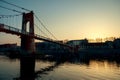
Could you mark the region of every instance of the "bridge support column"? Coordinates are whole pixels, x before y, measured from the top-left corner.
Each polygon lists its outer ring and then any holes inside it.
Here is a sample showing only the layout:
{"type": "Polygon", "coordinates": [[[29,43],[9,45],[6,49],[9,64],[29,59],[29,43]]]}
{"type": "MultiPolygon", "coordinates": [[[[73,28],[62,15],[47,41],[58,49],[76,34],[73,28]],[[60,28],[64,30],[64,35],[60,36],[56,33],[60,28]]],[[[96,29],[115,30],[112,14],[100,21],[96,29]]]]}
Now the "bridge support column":
{"type": "MultiPolygon", "coordinates": [[[[34,21],[33,12],[32,11],[29,13],[23,13],[22,27],[22,33],[28,34],[29,35],[33,35],[34,37],[34,21]],[[28,30],[29,29],[27,33],[27,26],[28,27],[29,27],[28,30]],[[27,25],[27,24],[28,24],[29,25],[27,25]]],[[[35,45],[34,38],[26,35],[21,35],[21,45],[22,53],[25,54],[30,54],[35,53],[35,45]]]]}
{"type": "Polygon", "coordinates": [[[21,65],[20,70],[20,78],[23,80],[34,80],[35,72],[35,53],[34,55],[35,51],[35,42],[33,37],[29,37],[32,36],[34,36],[34,25],[33,12],[32,11],[29,13],[23,13],[22,28],[22,33],[26,34],[25,35],[21,35],[21,48],[22,52],[21,50],[20,65],[21,65]]]}

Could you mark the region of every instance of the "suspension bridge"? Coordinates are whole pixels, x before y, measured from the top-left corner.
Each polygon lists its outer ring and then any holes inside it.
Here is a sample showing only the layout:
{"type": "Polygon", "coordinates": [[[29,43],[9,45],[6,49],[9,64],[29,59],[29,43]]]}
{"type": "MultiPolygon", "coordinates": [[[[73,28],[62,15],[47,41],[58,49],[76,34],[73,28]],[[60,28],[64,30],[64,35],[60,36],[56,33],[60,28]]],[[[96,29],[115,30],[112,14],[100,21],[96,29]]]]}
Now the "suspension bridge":
{"type": "MultiPolygon", "coordinates": [[[[17,7],[28,12],[24,13],[26,12],[23,12],[13,9],[2,6],[0,6],[0,8],[6,9],[11,11],[19,13],[20,14],[14,15],[0,15],[0,21],[1,19],[0,26],[0,32],[4,32],[8,34],[12,34],[15,35],[20,36],[21,40],[21,49],[26,52],[31,53],[35,53],[36,49],[35,51],[35,43],[34,39],[45,41],[57,44],[68,48],[73,52],[76,50],[75,48],[71,46],[57,41],[56,37],[52,34],[42,22],[35,14],[33,11],[29,10],[13,4],[5,1],[4,0],[0,0],[3,2],[7,4],[11,5],[15,7],[17,7]],[[8,24],[8,23],[10,19],[8,18],[21,16],[22,14],[22,29],[16,28],[17,26],[16,24],[16,27],[14,27],[8,24]],[[48,36],[45,32],[40,29],[38,25],[34,23],[34,16],[37,20],[44,28],[54,39],[48,37],[48,36]],[[46,36],[35,34],[35,25],[39,30],[39,31],[45,35],[46,36]]],[[[17,23],[19,22],[14,22],[17,23]]],[[[12,22],[11,24],[13,24],[12,22]]]]}

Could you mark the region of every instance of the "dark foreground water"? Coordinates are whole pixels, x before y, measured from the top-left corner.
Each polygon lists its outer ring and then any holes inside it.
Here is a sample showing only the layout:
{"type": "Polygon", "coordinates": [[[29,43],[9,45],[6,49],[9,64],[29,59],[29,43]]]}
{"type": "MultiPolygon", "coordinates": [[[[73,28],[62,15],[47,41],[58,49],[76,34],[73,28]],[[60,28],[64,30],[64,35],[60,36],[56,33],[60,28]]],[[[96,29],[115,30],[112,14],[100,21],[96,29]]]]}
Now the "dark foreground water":
{"type": "MultiPolygon", "coordinates": [[[[11,59],[7,57],[3,56],[0,56],[0,80],[20,80],[21,75],[24,76],[27,74],[31,73],[35,74],[33,79],[30,80],[120,80],[120,66],[119,61],[111,60],[94,60],[90,59],[84,60],[75,59],[73,60],[60,62],[60,61],[47,61],[37,59],[35,62],[35,71],[31,71],[25,72],[22,70],[20,69],[25,69],[30,68],[30,65],[26,65],[26,63],[22,63],[25,65],[21,66],[20,59],[11,59]],[[25,68],[20,68],[23,67],[26,66],[25,68]]],[[[27,79],[22,79],[25,80],[27,79]]]]}

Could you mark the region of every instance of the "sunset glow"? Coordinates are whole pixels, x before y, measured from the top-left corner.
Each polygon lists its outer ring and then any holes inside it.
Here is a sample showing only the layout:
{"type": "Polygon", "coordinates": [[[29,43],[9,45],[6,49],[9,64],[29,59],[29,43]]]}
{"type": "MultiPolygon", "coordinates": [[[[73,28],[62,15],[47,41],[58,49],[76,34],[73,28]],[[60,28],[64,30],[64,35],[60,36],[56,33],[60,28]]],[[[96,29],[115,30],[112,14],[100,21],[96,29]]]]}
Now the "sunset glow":
{"type": "MultiPolygon", "coordinates": [[[[119,28],[120,30],[120,0],[81,0],[42,0],[37,0],[35,1],[29,0],[29,5],[26,5],[27,1],[25,1],[17,0],[19,1],[13,0],[9,2],[11,2],[29,9],[34,11],[34,13],[40,17],[43,22],[47,27],[57,38],[57,39],[62,40],[69,39],[67,40],[77,39],[81,39],[88,38],[93,39],[97,38],[114,37],[120,37],[119,34],[120,36],[119,28]],[[33,5],[35,6],[30,6],[33,5]]],[[[11,43],[13,42],[20,43],[20,41],[18,38],[14,37],[14,38],[18,40],[14,41],[13,38],[7,38],[10,36],[6,34],[4,34],[5,38],[1,37],[3,36],[3,33],[0,33],[0,43],[7,43],[3,40],[8,39],[9,39],[8,42],[11,43]]],[[[0,13],[3,14],[12,13],[6,10],[4,10],[0,8],[0,13]]],[[[42,34],[38,31],[40,30],[35,30],[37,34],[42,34]]],[[[6,6],[5,4],[1,3],[0,3],[2,6],[6,6]]],[[[35,21],[35,25],[39,23],[35,21]]],[[[40,29],[42,29],[42,27],[40,24],[40,29]]],[[[21,23],[20,27],[22,25],[21,23]]],[[[46,33],[44,30],[43,31],[46,33]]],[[[7,7],[9,7],[8,5],[7,7]]]]}

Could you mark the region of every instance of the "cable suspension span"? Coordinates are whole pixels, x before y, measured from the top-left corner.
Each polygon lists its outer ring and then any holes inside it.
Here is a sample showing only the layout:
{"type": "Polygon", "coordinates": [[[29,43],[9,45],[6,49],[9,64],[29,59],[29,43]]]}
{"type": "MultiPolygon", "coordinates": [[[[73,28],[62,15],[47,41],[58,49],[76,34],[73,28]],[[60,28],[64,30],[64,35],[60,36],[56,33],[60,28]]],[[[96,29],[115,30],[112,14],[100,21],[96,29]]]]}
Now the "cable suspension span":
{"type": "Polygon", "coordinates": [[[5,7],[0,5],[1,8],[9,10],[15,12],[19,13],[23,13],[23,12],[13,9],[5,7]]]}
{"type": "MultiPolygon", "coordinates": [[[[0,0],[2,2],[13,6],[21,9],[27,11],[32,11],[25,8],[19,6],[11,3],[4,0],[0,0]]],[[[50,35],[57,40],[57,39],[46,27],[39,18],[35,15],[36,18],[40,23],[46,30],[48,32],[49,32],[50,35]]],[[[15,10],[16,9],[11,9],[6,7],[0,6],[2,8],[16,12],[20,13],[24,13],[23,12],[15,10]]]]}
{"type": "Polygon", "coordinates": [[[39,18],[35,15],[35,17],[39,22],[49,33],[53,38],[57,40],[57,39],[46,27],[39,18]]]}
{"type": "Polygon", "coordinates": [[[18,24],[20,21],[18,21],[18,18],[21,16],[11,15],[0,15],[0,22],[4,24],[6,24],[10,26],[19,27],[18,24]]]}
{"type": "Polygon", "coordinates": [[[21,9],[27,11],[32,11],[25,8],[19,6],[11,3],[4,0],[0,0],[0,1],[13,6],[21,9]]]}

